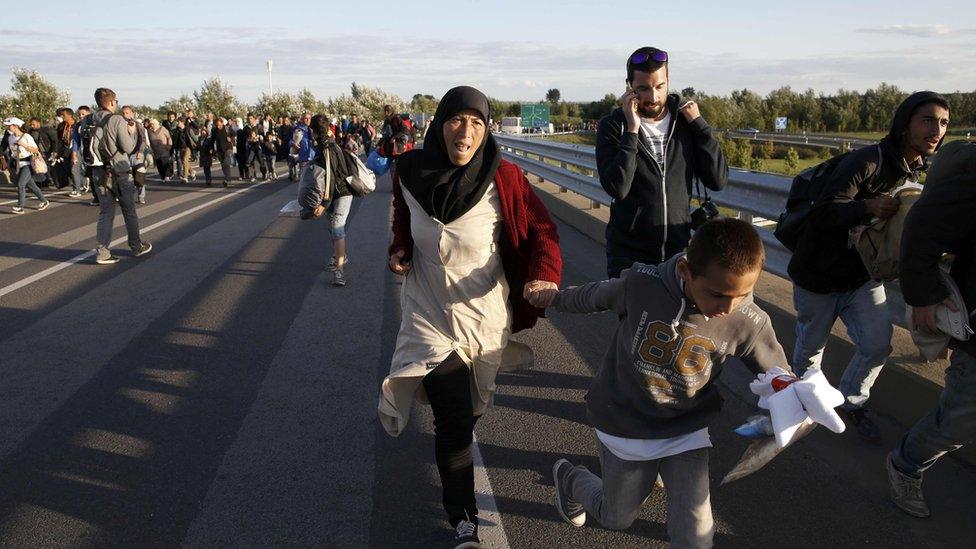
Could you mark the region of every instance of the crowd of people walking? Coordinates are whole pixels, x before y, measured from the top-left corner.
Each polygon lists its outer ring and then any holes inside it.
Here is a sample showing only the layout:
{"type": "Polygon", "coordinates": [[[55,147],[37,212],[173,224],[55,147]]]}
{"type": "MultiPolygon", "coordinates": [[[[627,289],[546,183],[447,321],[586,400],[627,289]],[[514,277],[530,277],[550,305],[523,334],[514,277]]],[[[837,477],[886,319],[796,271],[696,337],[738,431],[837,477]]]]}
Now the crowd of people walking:
{"type": "MultiPolygon", "coordinates": [[[[976,360],[972,341],[930,340],[959,311],[967,328],[976,300],[976,219],[973,215],[976,144],[959,142],[943,148],[951,107],[942,95],[922,91],[909,96],[893,114],[890,132],[877,144],[834,159],[801,177],[811,191],[792,249],[789,271],[797,311],[796,344],[789,361],[769,318],[752,296],[767,256],[760,235],[749,222],[722,217],[708,199],[707,188],[720,193],[729,179],[723,152],[696,103],[669,92],[668,52],[643,46],[625,60],[628,89],[613,112],[599,121],[595,153],[599,182],[613,199],[606,231],[607,279],[560,290],[563,262],[556,225],[519,167],[504,159],[491,131],[493,116],[485,93],[462,85],[442,96],[421,149],[399,140],[405,122],[388,107],[380,132],[357,114],[337,119],[306,112],[296,118],[248,113],[244,118],[170,111],[164,120],[141,118],[105,87],[95,91],[96,108],[58,109],[56,126],[8,116],[2,150],[19,192],[15,214],[23,213],[28,189],[45,209],[50,204],[36,181],[71,187],[71,198],[92,191],[92,204],[99,204],[97,264],[118,262],[109,249],[116,204],[121,207],[133,256],[144,256],[153,246],[141,238],[135,203],[146,203],[146,169],[154,166],[161,181],[188,184],[199,177],[211,187],[217,163],[222,183],[277,179],[282,162],[291,178],[343,162],[340,148],[357,155],[375,147],[395,160],[388,269],[403,278],[400,327],[388,375],[381,385],[377,414],[386,431],[396,437],[406,428],[414,400],[431,405],[434,421],[434,453],[455,548],[480,547],[472,454],[475,424],[491,405],[498,371],[532,363],[532,350],[509,337],[533,326],[549,307],[568,313],[610,312],[618,327],[586,398],[587,416],[598,442],[600,474],[561,458],[552,463],[555,510],[567,523],[582,528],[589,518],[612,530],[630,527],[660,476],[668,496],[668,534],[675,547],[710,547],[714,534],[709,487],[709,427],[723,406],[715,382],[729,358],[737,358],[757,375],[781,370],[794,381],[819,372],[828,334],[838,317],[846,324],[856,351],[839,382],[842,416],[864,442],[880,444],[880,433],[868,410],[872,387],[890,354],[892,333],[883,286],[848,240],[883,220],[900,232],[900,275],[916,342],[953,353],[938,407],[906,433],[884,461],[892,502],[911,516],[926,517],[930,512],[922,491],[922,473],[976,434],[976,360]],[[893,195],[896,188],[917,182],[933,161],[925,189],[911,211],[893,195]],[[697,211],[689,208],[698,181],[706,188],[697,211]],[[950,274],[939,270],[947,255],[954,257],[950,274]]],[[[306,218],[329,214],[333,249],[328,265],[335,286],[345,286],[345,224],[353,197],[340,192],[314,207],[306,218]]]]}

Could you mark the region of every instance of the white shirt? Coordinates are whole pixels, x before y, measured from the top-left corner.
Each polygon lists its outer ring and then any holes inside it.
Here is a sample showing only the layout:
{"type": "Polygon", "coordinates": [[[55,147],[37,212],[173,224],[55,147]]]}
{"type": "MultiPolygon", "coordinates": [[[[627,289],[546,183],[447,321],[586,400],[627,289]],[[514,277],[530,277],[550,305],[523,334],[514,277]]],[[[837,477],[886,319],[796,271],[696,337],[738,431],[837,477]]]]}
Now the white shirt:
{"type": "Polygon", "coordinates": [[[12,134],[9,135],[8,140],[11,150],[11,151],[15,153],[19,161],[18,166],[21,167],[28,164],[31,154],[24,146],[36,148],[37,146],[31,135],[25,132],[19,137],[12,134]]]}
{"type": "Polygon", "coordinates": [[[666,143],[671,120],[671,115],[669,111],[662,120],[658,121],[650,119],[641,118],[641,124],[648,147],[659,166],[663,167],[666,153],[666,143]]]}
{"type": "Polygon", "coordinates": [[[618,437],[596,430],[597,436],[601,443],[617,457],[627,461],[647,461],[659,459],[702,448],[712,447],[707,427],[688,434],[666,439],[634,439],[618,437]]]}

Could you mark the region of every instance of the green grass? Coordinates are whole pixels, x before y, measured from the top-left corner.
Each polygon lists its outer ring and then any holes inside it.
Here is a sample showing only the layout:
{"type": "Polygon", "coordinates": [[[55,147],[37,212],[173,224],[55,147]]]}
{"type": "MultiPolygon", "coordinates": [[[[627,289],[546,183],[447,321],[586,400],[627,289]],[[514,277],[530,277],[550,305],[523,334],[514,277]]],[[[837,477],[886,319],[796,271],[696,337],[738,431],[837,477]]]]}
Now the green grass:
{"type": "MultiPolygon", "coordinates": [[[[794,174],[789,174],[786,165],[785,159],[770,159],[768,160],[764,160],[765,167],[763,172],[776,174],[777,175],[796,175],[794,174]]],[[[798,172],[823,162],[823,160],[818,158],[814,158],[812,159],[799,159],[799,165],[798,172]]]]}
{"type": "MultiPolygon", "coordinates": [[[[574,144],[591,145],[595,145],[595,133],[584,133],[582,134],[573,134],[546,136],[545,139],[555,141],[574,144]]],[[[781,159],[771,159],[765,161],[765,167],[764,172],[772,173],[778,175],[791,175],[787,172],[785,160],[781,159]]],[[[811,159],[800,159],[799,168],[798,172],[815,165],[824,160],[817,158],[811,159]]],[[[587,171],[570,167],[570,171],[575,171],[589,175],[587,171]]],[[[558,163],[550,162],[555,165],[558,163]]]]}
{"type": "Polygon", "coordinates": [[[544,139],[554,141],[572,144],[595,146],[596,142],[596,134],[592,132],[588,132],[584,133],[580,133],[544,136],[544,139]]]}
{"type": "MultiPolygon", "coordinates": [[[[856,139],[864,139],[877,141],[884,137],[888,133],[884,132],[842,132],[840,133],[833,133],[817,134],[820,135],[855,138],[856,139]]],[[[965,140],[965,135],[947,135],[944,142],[946,143],[958,140],[965,140]]]]}

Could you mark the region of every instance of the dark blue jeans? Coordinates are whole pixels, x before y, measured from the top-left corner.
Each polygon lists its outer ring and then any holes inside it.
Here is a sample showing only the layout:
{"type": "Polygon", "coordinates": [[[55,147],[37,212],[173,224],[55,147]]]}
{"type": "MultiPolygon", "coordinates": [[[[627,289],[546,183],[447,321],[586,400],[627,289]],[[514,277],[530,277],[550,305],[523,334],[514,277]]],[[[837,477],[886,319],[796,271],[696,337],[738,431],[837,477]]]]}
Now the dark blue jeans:
{"type": "Polygon", "coordinates": [[[933,465],[946,453],[957,449],[976,438],[976,358],[965,352],[956,350],[952,352],[950,364],[945,373],[945,386],[941,394],[938,406],[913,426],[891,453],[892,460],[898,469],[907,474],[917,476],[933,465]]]}
{"type": "Polygon", "coordinates": [[[23,208],[26,202],[26,190],[29,188],[40,201],[45,201],[45,197],[38,186],[35,182],[29,164],[18,168],[16,183],[18,188],[18,207],[23,208]]]}

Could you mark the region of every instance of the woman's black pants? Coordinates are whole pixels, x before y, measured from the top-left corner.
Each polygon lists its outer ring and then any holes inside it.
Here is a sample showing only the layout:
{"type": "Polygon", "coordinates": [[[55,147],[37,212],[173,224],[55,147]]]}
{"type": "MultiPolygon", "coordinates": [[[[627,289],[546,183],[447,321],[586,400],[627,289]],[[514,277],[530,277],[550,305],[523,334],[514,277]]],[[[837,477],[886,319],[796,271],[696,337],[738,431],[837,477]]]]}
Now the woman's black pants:
{"type": "Polygon", "coordinates": [[[469,368],[456,353],[452,353],[449,357],[424,378],[423,383],[434,417],[435,445],[435,458],[443,488],[443,504],[453,528],[462,519],[473,520],[477,513],[474,489],[474,474],[472,453],[473,431],[478,417],[474,417],[471,396],[469,368]]]}

